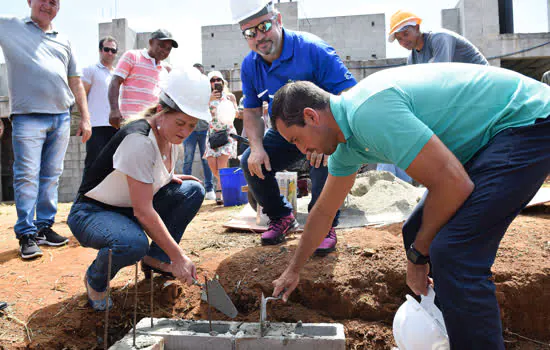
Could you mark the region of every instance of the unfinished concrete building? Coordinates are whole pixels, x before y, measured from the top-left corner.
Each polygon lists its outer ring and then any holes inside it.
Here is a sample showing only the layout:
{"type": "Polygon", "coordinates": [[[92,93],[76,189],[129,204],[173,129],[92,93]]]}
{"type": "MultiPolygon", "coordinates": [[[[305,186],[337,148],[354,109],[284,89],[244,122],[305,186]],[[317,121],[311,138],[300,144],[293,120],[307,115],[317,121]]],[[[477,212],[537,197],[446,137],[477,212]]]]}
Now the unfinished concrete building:
{"type": "MultiPolygon", "coordinates": [[[[454,31],[464,36],[480,49],[483,54],[489,59],[491,64],[514,70],[538,80],[546,70],[550,70],[550,33],[514,33],[513,22],[512,0],[459,0],[455,8],[441,10],[441,27],[454,31]]],[[[298,1],[278,2],[275,5],[283,15],[283,26],[290,29],[310,32],[320,37],[335,48],[340,57],[358,80],[382,69],[405,64],[405,58],[395,58],[387,59],[385,54],[387,42],[386,37],[387,28],[385,14],[379,14],[316,18],[298,18],[298,1]]],[[[202,26],[202,59],[207,70],[221,70],[231,82],[230,88],[239,96],[241,94],[240,65],[249,50],[238,25],[202,26]]]]}

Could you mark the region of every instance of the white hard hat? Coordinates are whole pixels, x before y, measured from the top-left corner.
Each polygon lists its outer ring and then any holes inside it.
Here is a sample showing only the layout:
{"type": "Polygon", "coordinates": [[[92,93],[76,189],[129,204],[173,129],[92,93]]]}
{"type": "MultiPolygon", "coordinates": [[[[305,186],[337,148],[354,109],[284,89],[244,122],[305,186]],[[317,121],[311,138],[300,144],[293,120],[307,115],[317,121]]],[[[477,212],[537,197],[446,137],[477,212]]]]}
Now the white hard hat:
{"type": "Polygon", "coordinates": [[[435,293],[431,287],[429,287],[428,296],[422,296],[419,304],[412,296],[407,295],[406,300],[399,308],[394,318],[393,325],[393,334],[399,350],[449,350],[450,346],[442,314],[434,303],[435,293]]]}
{"type": "Polygon", "coordinates": [[[252,17],[265,8],[269,4],[273,1],[271,0],[230,0],[230,6],[232,14],[233,21],[236,23],[240,23],[247,19],[252,17]]]}
{"type": "Polygon", "coordinates": [[[206,76],[202,74],[194,67],[191,67],[181,70],[174,69],[168,74],[166,79],[161,84],[161,89],[160,100],[172,108],[177,109],[193,117],[210,122],[211,120],[211,115],[209,111],[209,103],[211,91],[209,80],[206,76]]]}

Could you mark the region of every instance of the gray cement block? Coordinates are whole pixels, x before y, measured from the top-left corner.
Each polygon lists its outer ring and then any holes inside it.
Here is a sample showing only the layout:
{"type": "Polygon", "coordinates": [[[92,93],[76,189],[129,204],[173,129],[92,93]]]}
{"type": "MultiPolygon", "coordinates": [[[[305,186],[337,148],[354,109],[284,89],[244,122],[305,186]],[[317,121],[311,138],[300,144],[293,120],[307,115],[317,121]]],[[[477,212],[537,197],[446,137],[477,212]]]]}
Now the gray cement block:
{"type": "Polygon", "coordinates": [[[345,336],[343,324],[301,324],[273,323],[268,327],[265,335],[260,338],[259,329],[259,324],[255,323],[247,323],[240,327],[242,331],[236,335],[235,344],[235,350],[242,350],[266,349],[275,350],[307,350],[305,349],[341,350],[345,350],[345,336]]]}
{"type": "Polygon", "coordinates": [[[205,321],[158,319],[154,319],[154,327],[150,328],[150,318],[140,320],[137,326],[137,332],[142,335],[160,336],[164,338],[166,350],[177,349],[222,350],[250,350],[254,349],[287,350],[315,350],[319,349],[340,350],[345,350],[345,339],[344,328],[342,324],[311,324],[271,323],[262,338],[260,331],[259,323],[250,323],[219,321],[212,321],[212,327],[214,332],[210,333],[209,322],[205,321]]]}
{"type": "Polygon", "coordinates": [[[196,321],[196,322],[180,320],[160,319],[155,319],[153,328],[150,327],[150,318],[144,318],[138,324],[136,330],[140,334],[159,336],[164,338],[166,350],[174,350],[178,349],[185,350],[212,350],[233,349],[233,336],[229,331],[231,328],[236,330],[240,323],[236,322],[213,322],[213,329],[217,332],[213,335],[209,335],[208,321],[196,321]]]}

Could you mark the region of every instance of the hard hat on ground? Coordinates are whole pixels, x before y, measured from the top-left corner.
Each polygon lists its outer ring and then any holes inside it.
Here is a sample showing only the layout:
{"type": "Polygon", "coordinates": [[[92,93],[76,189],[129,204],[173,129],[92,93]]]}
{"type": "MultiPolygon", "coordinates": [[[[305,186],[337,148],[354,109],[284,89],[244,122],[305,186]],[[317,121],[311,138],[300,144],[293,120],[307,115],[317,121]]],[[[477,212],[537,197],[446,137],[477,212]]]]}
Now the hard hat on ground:
{"type": "Polygon", "coordinates": [[[431,287],[429,287],[428,296],[421,296],[421,303],[418,303],[412,296],[407,295],[406,300],[399,308],[394,318],[393,325],[393,334],[399,350],[449,350],[450,347],[443,317],[440,310],[434,304],[435,293],[431,287]]]}
{"type": "Polygon", "coordinates": [[[255,18],[260,17],[273,11],[273,5],[272,0],[230,0],[230,7],[231,9],[233,22],[237,23],[242,24],[246,23],[255,18]]]}
{"type": "Polygon", "coordinates": [[[413,26],[418,25],[422,23],[422,19],[412,13],[407,11],[400,10],[392,15],[390,22],[390,30],[388,38],[388,42],[392,43],[395,39],[395,34],[403,30],[408,26],[413,26]]]}
{"type": "Polygon", "coordinates": [[[160,100],[172,108],[180,111],[192,117],[210,122],[211,118],[209,110],[209,103],[211,91],[209,81],[207,77],[199,72],[196,68],[191,67],[180,70],[173,69],[167,76],[166,80],[161,83],[161,89],[160,100]]]}

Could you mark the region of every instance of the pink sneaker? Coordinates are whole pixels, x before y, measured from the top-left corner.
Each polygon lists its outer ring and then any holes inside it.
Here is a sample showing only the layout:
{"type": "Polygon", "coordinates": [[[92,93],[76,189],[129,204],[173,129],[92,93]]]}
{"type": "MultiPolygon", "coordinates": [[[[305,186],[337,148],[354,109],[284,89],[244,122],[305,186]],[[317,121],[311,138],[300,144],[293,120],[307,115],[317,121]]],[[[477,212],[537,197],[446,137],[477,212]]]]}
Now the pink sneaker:
{"type": "Polygon", "coordinates": [[[336,250],[337,238],[336,234],[335,229],[333,226],[329,231],[327,235],[318,248],[315,250],[314,255],[319,256],[324,256],[336,250]]]}
{"type": "Polygon", "coordinates": [[[291,213],[290,215],[274,220],[269,221],[269,229],[262,234],[261,239],[262,245],[276,245],[282,243],[285,239],[286,234],[291,232],[298,228],[299,224],[291,213]]]}

